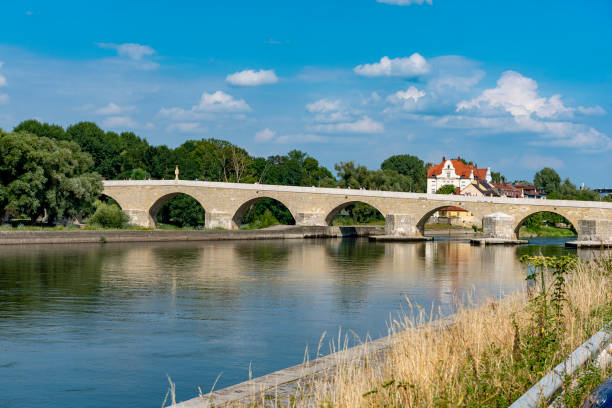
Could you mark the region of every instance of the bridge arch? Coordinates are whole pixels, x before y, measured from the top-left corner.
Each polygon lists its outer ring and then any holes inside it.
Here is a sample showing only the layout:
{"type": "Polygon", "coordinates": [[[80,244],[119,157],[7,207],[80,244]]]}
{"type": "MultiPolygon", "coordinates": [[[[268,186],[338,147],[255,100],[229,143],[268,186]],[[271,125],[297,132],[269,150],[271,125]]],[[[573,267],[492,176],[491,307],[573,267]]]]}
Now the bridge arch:
{"type": "Polygon", "coordinates": [[[382,211],[375,205],[367,201],[363,200],[364,201],[358,200],[351,200],[346,202],[345,202],[338,205],[328,212],[327,216],[325,217],[325,221],[327,225],[332,225],[334,220],[341,211],[352,205],[359,204],[365,204],[371,207],[379,213],[381,214],[384,220],[386,213],[382,211]]]}
{"type": "Polygon", "coordinates": [[[560,217],[565,220],[564,222],[568,223],[575,233],[577,233],[578,229],[577,230],[578,224],[576,221],[571,219],[568,215],[564,214],[563,211],[558,211],[557,209],[553,210],[547,209],[543,209],[541,210],[537,210],[529,213],[521,218],[517,223],[514,230],[517,238],[519,236],[519,232],[521,228],[529,218],[535,215],[548,213],[556,215],[560,217]]]}
{"type": "Polygon", "coordinates": [[[425,213],[419,217],[416,226],[418,232],[423,235],[425,231],[425,226],[428,220],[437,212],[443,210],[447,208],[453,208],[456,212],[461,210],[466,211],[472,214],[474,220],[474,224],[478,226],[482,226],[482,217],[477,213],[476,213],[469,208],[471,206],[465,206],[466,203],[447,203],[443,205],[438,205],[430,209],[425,213]]]}
{"type": "Polygon", "coordinates": [[[232,223],[234,228],[239,228],[245,216],[251,210],[252,210],[257,203],[261,203],[265,200],[271,200],[280,204],[290,213],[292,219],[292,223],[288,225],[295,225],[295,221],[296,215],[294,211],[283,201],[273,197],[266,195],[262,195],[250,199],[245,202],[241,205],[237,209],[232,217],[232,223]]]}
{"type": "Polygon", "coordinates": [[[101,192],[99,196],[99,200],[103,202],[107,202],[109,204],[116,204],[119,208],[123,210],[123,207],[117,198],[113,197],[112,195],[105,192],[101,192]]]}
{"type": "Polygon", "coordinates": [[[148,213],[152,226],[157,227],[158,224],[157,217],[160,211],[165,204],[175,197],[183,195],[191,198],[195,200],[200,206],[204,212],[206,212],[206,208],[204,204],[196,197],[186,192],[182,191],[173,191],[175,192],[168,193],[156,198],[156,200],[149,206],[148,213]]]}

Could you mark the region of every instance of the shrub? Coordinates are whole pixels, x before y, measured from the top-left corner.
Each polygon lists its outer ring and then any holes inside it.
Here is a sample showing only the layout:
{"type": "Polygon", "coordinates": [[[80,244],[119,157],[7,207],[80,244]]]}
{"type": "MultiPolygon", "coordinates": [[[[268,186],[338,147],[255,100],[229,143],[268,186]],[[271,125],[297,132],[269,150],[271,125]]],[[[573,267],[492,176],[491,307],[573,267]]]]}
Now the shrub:
{"type": "Polygon", "coordinates": [[[456,188],[452,185],[444,185],[436,191],[436,194],[451,194],[449,195],[455,194],[456,190],[456,188]]]}
{"type": "Polygon", "coordinates": [[[128,225],[129,217],[117,205],[100,202],[97,206],[96,210],[93,216],[89,219],[90,223],[105,228],[123,228],[128,225]]]}

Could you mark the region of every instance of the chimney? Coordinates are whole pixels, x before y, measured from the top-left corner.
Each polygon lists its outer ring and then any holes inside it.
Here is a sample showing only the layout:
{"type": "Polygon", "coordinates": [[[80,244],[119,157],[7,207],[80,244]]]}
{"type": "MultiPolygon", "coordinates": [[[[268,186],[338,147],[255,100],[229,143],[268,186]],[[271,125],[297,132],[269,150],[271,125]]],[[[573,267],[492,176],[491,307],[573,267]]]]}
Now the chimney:
{"type": "Polygon", "coordinates": [[[445,156],[443,156],[442,161],[445,162],[446,160],[445,156]]]}

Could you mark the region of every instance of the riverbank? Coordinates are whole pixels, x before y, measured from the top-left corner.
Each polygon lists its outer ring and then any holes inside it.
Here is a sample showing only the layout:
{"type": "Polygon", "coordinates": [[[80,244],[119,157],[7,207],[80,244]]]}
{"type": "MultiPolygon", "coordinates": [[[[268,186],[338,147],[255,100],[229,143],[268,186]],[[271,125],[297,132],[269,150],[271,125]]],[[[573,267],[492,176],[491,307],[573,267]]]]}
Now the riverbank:
{"type": "MultiPolygon", "coordinates": [[[[425,321],[422,307],[410,305],[407,316],[394,323],[391,337],[371,343],[370,347],[355,348],[351,359],[347,360],[340,354],[332,359],[334,363],[313,372],[307,368],[317,364],[307,363],[301,367],[302,378],[289,384],[282,384],[282,372],[269,376],[268,389],[255,379],[250,390],[242,386],[242,394],[233,394],[233,401],[214,398],[223,395],[224,389],[184,403],[179,407],[202,406],[274,406],[290,403],[291,407],[323,406],[346,407],[393,406],[421,407],[474,406],[507,407],[578,346],[612,319],[612,258],[600,259],[588,263],[580,261],[567,272],[565,286],[561,283],[559,295],[538,291],[539,282],[528,292],[515,293],[498,301],[491,301],[472,309],[469,301],[461,303],[452,321],[425,321]],[[560,313],[553,312],[558,305],[560,313]]],[[[564,402],[568,408],[580,406],[583,399],[606,372],[591,374],[591,382],[584,385],[579,396],[573,390],[564,402]]],[[[574,390],[574,382],[570,379],[564,388],[574,390]]],[[[293,367],[293,373],[300,373],[300,367],[293,367]]],[[[549,283],[555,278],[546,274],[549,283]]]]}
{"type": "Polygon", "coordinates": [[[575,232],[568,228],[560,228],[552,226],[548,226],[542,225],[542,226],[527,228],[529,227],[522,226],[519,231],[519,235],[521,238],[540,237],[573,237],[577,236],[575,232]]]}
{"type": "Polygon", "coordinates": [[[337,226],[323,227],[307,226],[303,227],[289,226],[277,226],[272,228],[257,230],[109,230],[38,230],[0,231],[0,245],[51,244],[125,242],[166,242],[189,241],[236,240],[287,239],[350,237],[367,237],[384,233],[383,228],[372,226],[337,226]]]}

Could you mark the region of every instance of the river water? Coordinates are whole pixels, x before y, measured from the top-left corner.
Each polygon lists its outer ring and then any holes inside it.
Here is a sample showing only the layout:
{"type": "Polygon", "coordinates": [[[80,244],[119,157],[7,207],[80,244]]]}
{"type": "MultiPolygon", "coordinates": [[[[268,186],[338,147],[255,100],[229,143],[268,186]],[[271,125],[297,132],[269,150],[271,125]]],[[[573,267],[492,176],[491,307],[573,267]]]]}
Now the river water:
{"type": "Polygon", "coordinates": [[[328,352],[329,341],[338,338],[339,330],[361,338],[385,336],[390,321],[407,308],[406,298],[430,311],[432,304],[446,315],[452,311],[453,298],[474,292],[477,299],[502,295],[524,288],[525,271],[518,259],[523,253],[565,254],[561,239],[541,239],[528,246],[471,246],[468,242],[371,243],[364,239],[332,239],[324,240],[251,241],[125,244],[37,245],[0,247],[0,407],[160,407],[167,389],[167,374],[176,384],[178,401],[196,396],[198,385],[206,393],[220,374],[216,389],[249,379],[249,365],[255,377],[302,362],[306,348],[315,350],[323,333],[327,333],[322,351],[328,352]]]}

